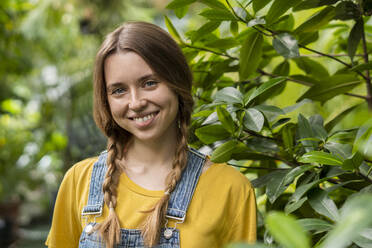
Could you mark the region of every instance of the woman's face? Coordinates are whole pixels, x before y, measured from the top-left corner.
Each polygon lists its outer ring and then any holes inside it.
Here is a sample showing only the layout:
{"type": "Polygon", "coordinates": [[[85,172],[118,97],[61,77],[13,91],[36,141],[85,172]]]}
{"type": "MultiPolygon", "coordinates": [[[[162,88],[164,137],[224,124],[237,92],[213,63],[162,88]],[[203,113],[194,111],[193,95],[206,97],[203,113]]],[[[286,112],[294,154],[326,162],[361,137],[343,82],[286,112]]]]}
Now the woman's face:
{"type": "Polygon", "coordinates": [[[106,86],[108,101],[113,118],[118,125],[132,134],[134,138],[144,141],[154,141],[165,138],[168,135],[175,135],[177,126],[176,121],[178,110],[178,97],[167,85],[163,80],[158,77],[141,57],[133,52],[120,52],[109,56],[105,61],[104,67],[106,86]]]}

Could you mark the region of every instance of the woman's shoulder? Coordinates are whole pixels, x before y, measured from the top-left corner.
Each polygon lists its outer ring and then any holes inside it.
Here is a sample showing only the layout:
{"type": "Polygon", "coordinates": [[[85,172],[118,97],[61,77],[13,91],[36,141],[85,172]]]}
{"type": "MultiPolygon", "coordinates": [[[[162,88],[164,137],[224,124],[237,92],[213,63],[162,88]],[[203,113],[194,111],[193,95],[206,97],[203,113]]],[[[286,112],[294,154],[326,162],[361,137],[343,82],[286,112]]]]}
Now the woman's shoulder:
{"type": "Polygon", "coordinates": [[[91,158],[87,158],[76,163],[71,167],[68,169],[64,177],[64,180],[68,180],[69,179],[75,181],[80,181],[81,179],[85,179],[91,172],[94,164],[98,159],[98,157],[89,157],[91,158]]]}
{"type": "Polygon", "coordinates": [[[214,185],[224,185],[227,187],[240,189],[251,190],[252,186],[248,178],[239,171],[226,163],[215,163],[207,160],[206,164],[206,168],[202,175],[201,179],[202,179],[214,185]]]}

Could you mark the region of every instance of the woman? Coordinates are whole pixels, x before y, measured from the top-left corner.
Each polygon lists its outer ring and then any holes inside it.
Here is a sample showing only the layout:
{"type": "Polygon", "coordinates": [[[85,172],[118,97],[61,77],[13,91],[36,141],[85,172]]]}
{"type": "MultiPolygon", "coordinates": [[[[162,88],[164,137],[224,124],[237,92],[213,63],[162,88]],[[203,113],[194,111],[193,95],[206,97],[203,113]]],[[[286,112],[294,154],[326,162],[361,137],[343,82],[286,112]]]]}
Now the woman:
{"type": "Polygon", "coordinates": [[[118,28],[107,36],[96,57],[94,76],[94,118],[97,125],[108,138],[107,150],[97,158],[88,159],[74,165],[66,174],[59,190],[54,213],[52,225],[46,244],[50,247],[102,247],[103,243],[108,247],[210,247],[220,247],[227,243],[241,241],[254,242],[256,237],[256,213],[254,192],[248,180],[239,172],[225,164],[213,164],[202,154],[187,146],[187,131],[191,116],[193,102],[191,94],[192,74],[180,49],[173,39],[162,29],[152,24],[141,22],[129,22],[118,28]]]}

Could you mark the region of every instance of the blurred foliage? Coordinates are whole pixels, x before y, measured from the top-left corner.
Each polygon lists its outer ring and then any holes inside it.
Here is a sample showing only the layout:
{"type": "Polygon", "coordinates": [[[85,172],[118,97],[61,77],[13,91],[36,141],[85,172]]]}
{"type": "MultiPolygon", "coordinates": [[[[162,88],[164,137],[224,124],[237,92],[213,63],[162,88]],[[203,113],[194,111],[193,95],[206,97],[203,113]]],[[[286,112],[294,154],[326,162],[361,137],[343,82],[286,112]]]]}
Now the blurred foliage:
{"type": "Polygon", "coordinates": [[[158,0],[150,1],[140,0],[136,1],[78,0],[1,0],[0,5],[0,75],[2,88],[0,92],[0,204],[11,202],[22,202],[21,223],[28,224],[33,217],[49,215],[47,210],[51,209],[55,192],[66,170],[76,162],[90,156],[95,156],[105,149],[106,143],[105,138],[96,127],[92,118],[92,68],[96,52],[106,33],[128,20],[141,20],[151,22],[155,19],[160,20],[166,1],[158,0]]]}
{"type": "Polygon", "coordinates": [[[250,178],[256,190],[259,212],[258,243],[254,245],[236,244],[230,247],[282,247],[286,248],[331,247],[372,247],[372,223],[368,213],[372,210],[372,130],[371,113],[372,109],[371,60],[372,33],[371,0],[331,0],[321,1],[315,0],[173,0],[167,6],[174,13],[165,19],[168,30],[180,44],[193,70],[195,83],[194,92],[196,106],[193,116],[191,144],[195,147],[211,153],[211,160],[215,162],[227,162],[236,167],[250,178]],[[197,21],[189,20],[189,25],[185,30],[172,23],[173,17],[182,18],[193,8],[199,8],[197,21]]]}

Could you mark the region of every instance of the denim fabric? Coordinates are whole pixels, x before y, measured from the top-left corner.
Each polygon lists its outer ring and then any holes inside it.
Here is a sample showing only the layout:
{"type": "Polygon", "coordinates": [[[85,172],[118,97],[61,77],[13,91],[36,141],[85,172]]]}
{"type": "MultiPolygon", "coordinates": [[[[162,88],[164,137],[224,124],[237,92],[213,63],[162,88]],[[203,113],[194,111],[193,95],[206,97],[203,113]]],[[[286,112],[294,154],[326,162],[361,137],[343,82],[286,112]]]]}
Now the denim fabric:
{"type": "MultiPolygon", "coordinates": [[[[187,165],[182,174],[181,178],[173,192],[171,193],[167,211],[167,218],[172,219],[176,219],[178,223],[182,223],[186,216],[187,209],[191,200],[205,161],[205,156],[196,150],[189,147],[187,162],[187,165]]],[[[106,164],[107,152],[103,152],[99,157],[97,162],[94,164],[92,172],[89,190],[88,203],[83,209],[82,214],[83,218],[89,215],[98,216],[102,214],[103,206],[103,198],[102,185],[107,168],[106,164]]],[[[115,247],[122,248],[135,248],[144,247],[143,239],[140,230],[136,229],[121,229],[121,242],[115,247]]],[[[79,248],[101,248],[105,247],[104,243],[98,233],[88,231],[97,223],[91,222],[93,223],[87,223],[80,237],[79,248]]],[[[165,238],[163,234],[165,229],[162,228],[160,240],[157,248],[180,248],[180,235],[178,229],[172,229],[172,235],[169,239],[165,238]]]]}

